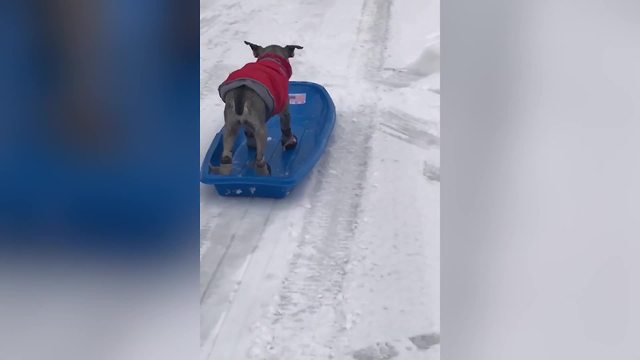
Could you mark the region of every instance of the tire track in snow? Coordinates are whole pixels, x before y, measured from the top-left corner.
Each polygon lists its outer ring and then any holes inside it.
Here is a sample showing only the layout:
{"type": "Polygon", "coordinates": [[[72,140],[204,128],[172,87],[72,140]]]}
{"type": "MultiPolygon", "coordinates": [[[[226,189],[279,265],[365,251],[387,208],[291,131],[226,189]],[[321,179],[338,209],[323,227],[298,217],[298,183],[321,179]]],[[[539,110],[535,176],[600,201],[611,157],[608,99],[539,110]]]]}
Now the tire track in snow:
{"type": "MultiPolygon", "coordinates": [[[[343,330],[347,315],[342,311],[341,304],[342,287],[351,257],[351,243],[358,225],[357,216],[360,205],[360,198],[365,185],[369,154],[368,144],[372,133],[364,125],[353,126],[347,131],[343,128],[339,129],[317,172],[319,176],[311,202],[313,206],[305,217],[305,224],[295,253],[289,264],[289,269],[278,297],[278,303],[271,315],[265,328],[260,329],[256,335],[258,350],[272,349],[273,359],[302,359],[308,356],[326,358],[334,353],[332,347],[343,330]],[[287,343],[293,338],[297,338],[294,347],[289,348],[287,343]],[[344,162],[337,168],[328,164],[344,162]],[[314,329],[324,331],[314,335],[314,329]],[[268,342],[260,343],[265,338],[268,342]]],[[[368,117],[369,112],[363,110],[358,113],[340,113],[341,119],[368,117]]],[[[251,351],[258,354],[262,351],[251,351]]]]}
{"type": "Polygon", "coordinates": [[[366,175],[370,158],[370,142],[381,114],[377,104],[379,85],[371,80],[382,67],[385,57],[385,46],[389,25],[391,1],[381,0],[366,0],[363,4],[356,42],[351,51],[349,73],[356,74],[345,86],[349,88],[358,88],[371,95],[364,97],[365,101],[349,111],[338,111],[338,120],[331,143],[314,173],[319,177],[311,202],[314,206],[307,214],[298,247],[289,265],[289,270],[280,291],[278,303],[264,321],[254,326],[255,341],[249,352],[255,359],[281,359],[330,358],[345,354],[349,349],[345,334],[353,315],[345,313],[343,306],[343,284],[351,259],[352,245],[358,226],[358,214],[361,204],[361,197],[366,186],[366,175]],[[291,339],[296,339],[292,346],[291,339]]]}

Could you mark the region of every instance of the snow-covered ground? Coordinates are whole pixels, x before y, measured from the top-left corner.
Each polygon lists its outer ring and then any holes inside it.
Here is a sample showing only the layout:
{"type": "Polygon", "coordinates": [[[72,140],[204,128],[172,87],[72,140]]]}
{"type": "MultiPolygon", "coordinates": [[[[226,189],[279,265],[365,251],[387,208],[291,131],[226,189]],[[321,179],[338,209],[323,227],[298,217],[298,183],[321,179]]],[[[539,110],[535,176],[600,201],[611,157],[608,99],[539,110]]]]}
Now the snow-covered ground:
{"type": "Polygon", "coordinates": [[[253,59],[243,39],[260,44],[298,44],[304,46],[292,60],[293,80],[314,81],[326,86],[337,107],[337,122],[328,148],[308,179],[283,200],[221,198],[210,188],[201,184],[201,359],[223,360],[234,359],[304,360],[309,359],[439,359],[439,281],[440,165],[439,0],[404,1],[372,0],[316,0],[294,1],[260,0],[201,0],[201,160],[222,122],[223,105],[217,94],[217,87],[230,71],[253,59]]]}

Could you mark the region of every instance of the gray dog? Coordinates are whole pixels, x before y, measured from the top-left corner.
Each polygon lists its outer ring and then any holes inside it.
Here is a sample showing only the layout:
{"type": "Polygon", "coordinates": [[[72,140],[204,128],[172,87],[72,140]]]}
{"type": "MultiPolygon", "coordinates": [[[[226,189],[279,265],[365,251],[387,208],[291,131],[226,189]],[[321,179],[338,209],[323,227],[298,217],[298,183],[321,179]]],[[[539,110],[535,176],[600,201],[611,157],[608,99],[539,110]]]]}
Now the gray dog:
{"type": "Polygon", "coordinates": [[[292,72],[289,61],[294,55],[294,50],[304,48],[298,45],[288,45],[284,46],[274,45],[264,47],[245,41],[252,49],[256,62],[247,64],[242,68],[231,73],[227,79],[219,87],[219,93],[225,104],[224,114],[225,122],[223,133],[223,150],[220,161],[220,168],[210,167],[211,172],[223,174],[230,174],[232,167],[232,150],[238,131],[242,127],[247,138],[247,146],[256,150],[255,166],[257,174],[264,175],[270,175],[270,167],[264,156],[267,140],[266,121],[274,115],[279,114],[282,137],[280,142],[286,151],[296,147],[297,139],[291,130],[290,117],[288,106],[288,82],[292,72]]]}

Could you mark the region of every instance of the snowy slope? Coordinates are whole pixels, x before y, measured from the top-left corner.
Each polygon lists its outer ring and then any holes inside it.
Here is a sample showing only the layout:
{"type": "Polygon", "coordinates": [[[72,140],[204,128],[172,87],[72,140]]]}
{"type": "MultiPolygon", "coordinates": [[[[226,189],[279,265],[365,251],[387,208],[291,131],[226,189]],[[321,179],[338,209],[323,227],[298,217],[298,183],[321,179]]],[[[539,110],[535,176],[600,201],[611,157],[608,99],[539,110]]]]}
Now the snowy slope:
{"type": "Polygon", "coordinates": [[[308,179],[284,200],[221,198],[210,188],[201,184],[201,331],[202,359],[439,359],[439,151],[440,147],[439,84],[439,1],[339,0],[287,2],[271,0],[202,0],[201,11],[201,159],[218,129],[223,125],[222,104],[216,88],[232,69],[252,60],[249,48],[241,42],[246,40],[261,44],[299,44],[304,46],[292,60],[293,79],[322,83],[333,97],[337,110],[337,123],[328,149],[308,179]]]}

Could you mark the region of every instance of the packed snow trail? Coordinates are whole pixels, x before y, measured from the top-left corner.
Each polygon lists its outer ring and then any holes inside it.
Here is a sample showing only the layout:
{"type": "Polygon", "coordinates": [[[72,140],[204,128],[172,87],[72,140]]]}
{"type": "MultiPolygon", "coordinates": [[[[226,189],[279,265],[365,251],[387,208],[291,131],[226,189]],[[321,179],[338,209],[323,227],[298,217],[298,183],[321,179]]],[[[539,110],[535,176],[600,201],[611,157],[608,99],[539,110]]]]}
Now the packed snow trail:
{"type": "Polygon", "coordinates": [[[230,71],[252,59],[250,49],[241,42],[245,40],[260,44],[298,44],[304,46],[292,60],[293,80],[315,81],[327,87],[337,107],[337,122],[328,149],[310,176],[284,200],[221,198],[209,187],[201,185],[201,339],[203,359],[439,359],[439,1],[406,2],[381,0],[280,2],[274,0],[237,2],[225,0],[201,2],[201,160],[223,119],[217,87],[230,71]]]}

